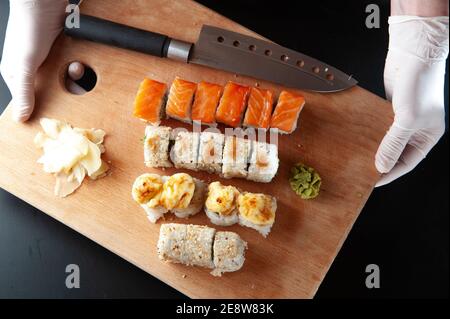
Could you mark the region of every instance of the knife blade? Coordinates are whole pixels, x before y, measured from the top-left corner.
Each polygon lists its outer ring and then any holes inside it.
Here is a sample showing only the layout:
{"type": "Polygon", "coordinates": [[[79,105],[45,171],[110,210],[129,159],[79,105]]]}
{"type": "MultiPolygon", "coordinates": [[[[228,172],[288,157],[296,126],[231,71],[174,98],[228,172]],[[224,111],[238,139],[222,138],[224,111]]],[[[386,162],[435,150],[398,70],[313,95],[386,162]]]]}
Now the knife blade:
{"type": "Polygon", "coordinates": [[[161,57],[165,57],[183,62],[205,66],[269,81],[289,87],[320,92],[334,92],[350,88],[358,83],[354,78],[337,69],[311,57],[273,43],[212,26],[204,25],[201,30],[199,38],[195,44],[171,38],[165,35],[120,24],[110,21],[86,15],[80,15],[80,21],[79,28],[65,28],[65,33],[73,37],[115,46],[161,57]]]}

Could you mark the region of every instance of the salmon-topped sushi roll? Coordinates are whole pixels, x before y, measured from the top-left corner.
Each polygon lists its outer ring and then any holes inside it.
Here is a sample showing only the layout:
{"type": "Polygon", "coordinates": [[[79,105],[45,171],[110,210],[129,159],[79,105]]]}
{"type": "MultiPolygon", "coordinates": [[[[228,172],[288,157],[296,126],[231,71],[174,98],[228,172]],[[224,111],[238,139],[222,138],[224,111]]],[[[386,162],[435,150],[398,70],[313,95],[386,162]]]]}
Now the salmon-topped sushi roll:
{"type": "Polygon", "coordinates": [[[198,84],[193,105],[192,106],[191,119],[195,122],[212,126],[216,125],[215,117],[216,109],[219,103],[220,98],[222,94],[223,88],[221,85],[209,83],[203,81],[198,84]]]}
{"type": "Polygon", "coordinates": [[[242,117],[244,113],[246,107],[247,99],[249,94],[250,88],[230,81],[226,85],[218,108],[216,114],[216,121],[227,125],[233,127],[238,127],[241,123],[242,117]]]}
{"type": "Polygon", "coordinates": [[[272,113],[274,100],[272,91],[253,87],[251,90],[249,97],[248,104],[243,123],[243,126],[256,128],[267,129],[269,128],[270,120],[272,113]]]}
{"type": "Polygon", "coordinates": [[[299,115],[305,103],[305,99],[302,95],[285,91],[281,91],[276,107],[271,119],[270,125],[271,129],[277,130],[279,132],[285,134],[289,134],[293,132],[296,128],[299,115]]]}
{"type": "Polygon", "coordinates": [[[191,107],[194,96],[197,86],[195,83],[184,80],[178,77],[176,77],[170,89],[170,90],[166,107],[166,115],[169,117],[190,123],[191,121],[190,115],[191,111],[191,107]]]}
{"type": "Polygon", "coordinates": [[[164,105],[166,98],[166,94],[167,88],[166,84],[147,78],[145,78],[141,83],[137,94],[135,99],[134,106],[134,116],[146,121],[154,125],[159,125],[164,111],[163,105],[164,105]]]}

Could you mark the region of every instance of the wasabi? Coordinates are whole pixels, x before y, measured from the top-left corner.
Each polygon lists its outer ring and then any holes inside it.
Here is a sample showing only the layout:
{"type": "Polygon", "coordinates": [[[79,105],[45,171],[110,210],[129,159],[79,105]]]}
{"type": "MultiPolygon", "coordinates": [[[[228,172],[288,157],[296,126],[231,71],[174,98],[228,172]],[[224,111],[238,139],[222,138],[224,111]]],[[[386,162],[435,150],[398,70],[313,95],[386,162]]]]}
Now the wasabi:
{"type": "Polygon", "coordinates": [[[303,199],[310,199],[315,198],[319,194],[321,183],[321,178],[317,172],[312,168],[305,165],[301,163],[297,163],[291,170],[291,175],[289,181],[291,187],[293,191],[303,199]]]}

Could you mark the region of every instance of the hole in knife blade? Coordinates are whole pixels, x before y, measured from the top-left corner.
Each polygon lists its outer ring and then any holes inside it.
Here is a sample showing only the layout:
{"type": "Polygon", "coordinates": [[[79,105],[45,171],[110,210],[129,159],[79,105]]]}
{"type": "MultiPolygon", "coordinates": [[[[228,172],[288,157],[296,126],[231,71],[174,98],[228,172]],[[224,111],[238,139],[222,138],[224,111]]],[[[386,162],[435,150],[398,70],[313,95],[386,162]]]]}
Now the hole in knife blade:
{"type": "Polygon", "coordinates": [[[326,75],[326,79],[330,81],[334,80],[334,75],[330,73],[326,75]]]}
{"type": "Polygon", "coordinates": [[[285,62],[286,62],[290,59],[289,58],[288,56],[283,54],[282,56],[281,54],[281,60],[285,62]]]}
{"type": "Polygon", "coordinates": [[[221,36],[220,35],[217,39],[217,40],[219,43],[223,43],[224,42],[224,38],[221,36]]]}
{"type": "Polygon", "coordinates": [[[236,41],[233,42],[233,46],[238,47],[239,47],[240,43],[240,42],[236,40],[236,41]]]}
{"type": "Polygon", "coordinates": [[[300,61],[296,61],[298,62],[296,63],[298,67],[303,67],[305,63],[303,60],[298,60],[300,61]]]}
{"type": "Polygon", "coordinates": [[[270,50],[265,50],[265,55],[267,56],[271,56],[272,55],[272,51],[270,50]]]}
{"type": "Polygon", "coordinates": [[[312,68],[312,71],[317,74],[320,72],[320,68],[316,66],[312,68]]]}
{"type": "Polygon", "coordinates": [[[250,45],[249,48],[250,51],[255,51],[256,50],[256,46],[254,45],[250,45]]]}

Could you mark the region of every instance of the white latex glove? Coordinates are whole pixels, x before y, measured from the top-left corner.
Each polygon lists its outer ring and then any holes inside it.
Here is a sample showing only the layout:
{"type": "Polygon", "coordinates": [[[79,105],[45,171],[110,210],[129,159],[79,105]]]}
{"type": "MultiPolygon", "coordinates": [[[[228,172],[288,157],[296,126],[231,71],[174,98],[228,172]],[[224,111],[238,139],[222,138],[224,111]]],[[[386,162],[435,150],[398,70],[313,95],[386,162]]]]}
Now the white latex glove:
{"type": "MultiPolygon", "coordinates": [[[[46,58],[54,41],[63,28],[65,16],[65,9],[68,3],[67,0],[10,0],[10,14],[5,39],[3,55],[0,69],[5,81],[11,92],[12,96],[13,116],[14,120],[21,122],[28,120],[34,108],[35,100],[35,93],[34,89],[35,77],[37,70],[46,58]]],[[[79,78],[84,69],[79,69],[72,67],[73,76],[79,78]]]]}
{"type": "Polygon", "coordinates": [[[449,47],[449,17],[438,17],[424,18],[413,16],[390,16],[389,21],[389,50],[386,61],[384,76],[384,80],[387,98],[392,101],[395,115],[394,122],[381,143],[375,158],[375,164],[378,171],[384,174],[376,186],[384,185],[411,171],[426,155],[438,141],[445,131],[444,87],[445,75],[445,61],[448,55],[449,47]]]}

